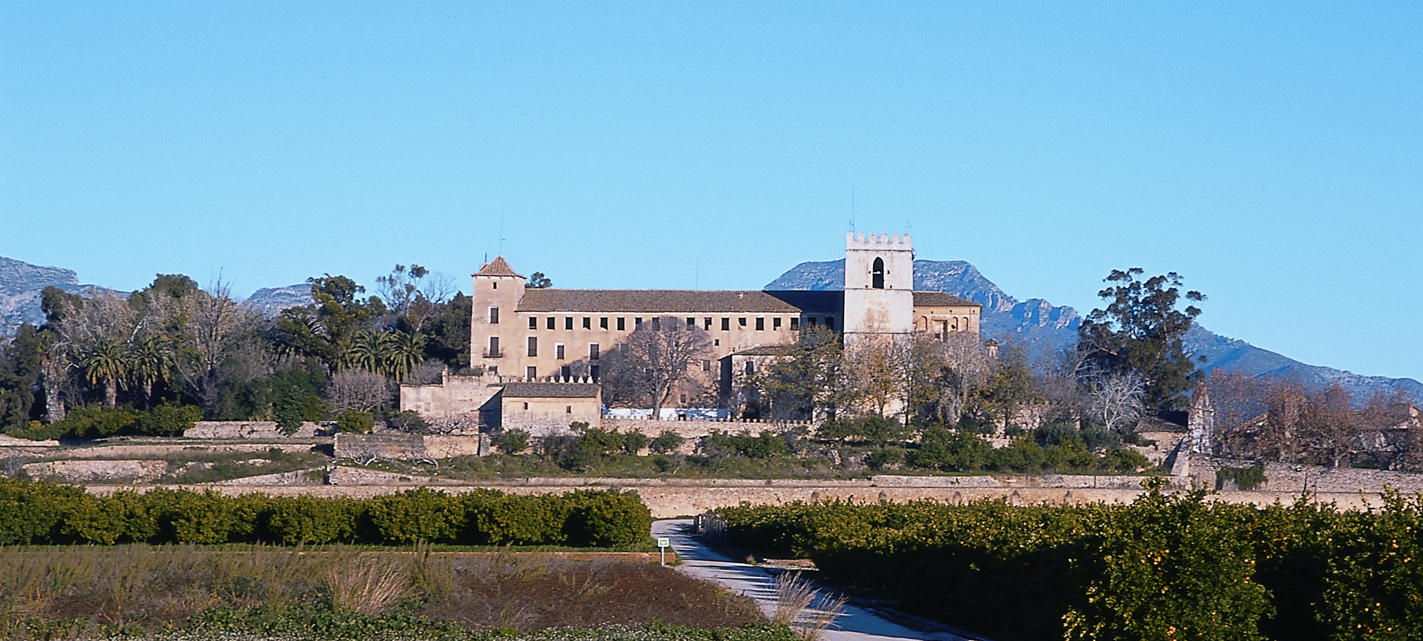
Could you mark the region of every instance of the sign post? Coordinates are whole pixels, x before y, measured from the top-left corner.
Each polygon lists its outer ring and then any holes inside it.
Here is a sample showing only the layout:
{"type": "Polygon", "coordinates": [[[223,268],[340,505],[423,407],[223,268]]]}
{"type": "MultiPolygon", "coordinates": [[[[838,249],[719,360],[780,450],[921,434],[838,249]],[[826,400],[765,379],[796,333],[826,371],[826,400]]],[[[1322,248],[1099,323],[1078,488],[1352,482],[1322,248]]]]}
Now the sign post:
{"type": "Polygon", "coordinates": [[[670,538],[658,538],[657,541],[661,557],[661,565],[665,565],[665,556],[666,550],[670,545],[670,538]]]}

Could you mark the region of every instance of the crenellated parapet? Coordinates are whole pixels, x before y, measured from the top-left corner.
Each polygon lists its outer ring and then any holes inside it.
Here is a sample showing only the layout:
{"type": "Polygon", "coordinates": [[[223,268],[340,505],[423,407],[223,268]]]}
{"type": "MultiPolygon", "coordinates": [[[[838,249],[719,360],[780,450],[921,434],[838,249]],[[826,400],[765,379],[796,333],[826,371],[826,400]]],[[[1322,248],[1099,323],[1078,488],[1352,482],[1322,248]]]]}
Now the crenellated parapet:
{"type": "Polygon", "coordinates": [[[877,251],[912,251],[912,242],[910,234],[864,233],[848,232],[847,237],[846,248],[850,250],[859,249],[877,251]]]}

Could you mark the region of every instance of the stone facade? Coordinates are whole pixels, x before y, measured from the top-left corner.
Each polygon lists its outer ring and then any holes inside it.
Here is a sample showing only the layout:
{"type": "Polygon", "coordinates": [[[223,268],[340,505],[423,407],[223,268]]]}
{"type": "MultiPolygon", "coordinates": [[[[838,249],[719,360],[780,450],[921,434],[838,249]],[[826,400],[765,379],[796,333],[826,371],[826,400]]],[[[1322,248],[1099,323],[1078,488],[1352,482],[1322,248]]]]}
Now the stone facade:
{"type": "Polygon", "coordinates": [[[909,235],[847,234],[846,247],[844,295],[845,323],[844,331],[847,350],[876,337],[910,334],[914,329],[916,317],[914,308],[912,243],[909,235]]]}

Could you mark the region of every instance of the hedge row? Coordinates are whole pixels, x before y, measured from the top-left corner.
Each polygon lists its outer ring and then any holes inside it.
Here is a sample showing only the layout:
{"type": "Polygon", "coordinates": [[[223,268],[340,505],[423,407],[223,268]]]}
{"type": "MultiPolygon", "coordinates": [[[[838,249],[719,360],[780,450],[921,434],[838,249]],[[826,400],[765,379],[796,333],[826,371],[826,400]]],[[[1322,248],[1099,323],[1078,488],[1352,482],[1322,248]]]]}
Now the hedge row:
{"type": "Polygon", "coordinates": [[[235,543],[310,544],[351,543],[403,545],[421,542],[476,545],[556,545],[601,547],[635,545],[647,540],[651,522],[650,511],[633,492],[583,490],[560,495],[509,495],[486,489],[456,496],[422,488],[369,499],[266,496],[256,493],[227,498],[212,492],[157,489],[144,493],[120,492],[107,496],[93,496],[76,487],[0,479],[0,544],[144,543],[235,543]]]}
{"type": "Polygon", "coordinates": [[[1326,639],[1413,640],[1423,638],[1423,495],[1408,500],[1393,492],[1385,496],[1386,507],[1374,512],[1344,512],[1307,502],[1258,508],[1205,501],[1205,492],[1164,496],[1156,488],[1129,505],[1011,507],[998,500],[955,505],[921,502],[902,505],[797,504],[777,507],[737,507],[720,510],[729,527],[729,543],[769,555],[809,557],[830,577],[898,599],[906,608],[1002,641],[1049,639],[1326,639]]]}

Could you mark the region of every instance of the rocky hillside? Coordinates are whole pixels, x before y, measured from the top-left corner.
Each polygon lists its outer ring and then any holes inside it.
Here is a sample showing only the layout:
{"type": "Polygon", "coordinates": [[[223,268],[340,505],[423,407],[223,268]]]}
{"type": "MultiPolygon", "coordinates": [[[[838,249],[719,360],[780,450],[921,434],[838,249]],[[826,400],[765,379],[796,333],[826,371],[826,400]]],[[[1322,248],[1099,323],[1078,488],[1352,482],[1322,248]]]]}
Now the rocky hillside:
{"type": "MultiPolygon", "coordinates": [[[[1071,306],[1055,306],[1042,299],[1028,299],[1021,302],[1004,292],[967,262],[915,260],[915,290],[941,291],[971,299],[983,305],[982,327],[985,335],[1001,339],[1009,336],[1026,341],[1040,349],[1058,349],[1075,344],[1081,317],[1071,306]]],[[[1360,402],[1376,393],[1388,394],[1400,389],[1423,406],[1423,383],[1413,379],[1364,376],[1327,367],[1308,365],[1239,340],[1221,336],[1197,325],[1186,336],[1187,349],[1206,358],[1206,370],[1218,367],[1251,375],[1266,375],[1297,380],[1312,388],[1321,388],[1335,382],[1349,389],[1360,402]]],[[[822,290],[844,288],[844,260],[801,263],[765,286],[769,290],[822,290]]]]}
{"type": "Polygon", "coordinates": [[[312,304],[311,285],[303,283],[283,287],[258,289],[246,300],[247,304],[252,305],[261,310],[265,317],[270,318],[275,316],[286,308],[312,304]]]}
{"type": "Polygon", "coordinates": [[[83,292],[92,287],[79,284],[76,271],[61,268],[37,266],[0,256],[0,335],[12,335],[25,321],[38,326],[46,320],[41,309],[40,293],[46,286],[54,286],[69,292],[83,292]]]}

